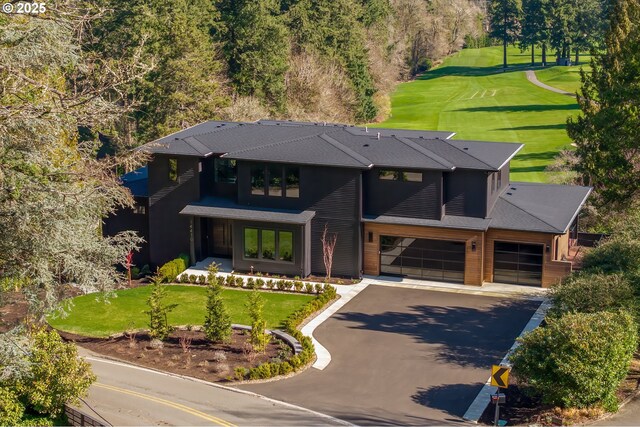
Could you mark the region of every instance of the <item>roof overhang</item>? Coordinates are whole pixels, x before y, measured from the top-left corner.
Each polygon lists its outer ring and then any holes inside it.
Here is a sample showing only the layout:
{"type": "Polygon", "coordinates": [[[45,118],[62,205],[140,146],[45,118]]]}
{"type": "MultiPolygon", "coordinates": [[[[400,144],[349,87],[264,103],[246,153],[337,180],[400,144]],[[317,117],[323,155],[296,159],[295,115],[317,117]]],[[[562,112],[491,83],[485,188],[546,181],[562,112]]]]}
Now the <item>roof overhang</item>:
{"type": "Polygon", "coordinates": [[[592,193],[593,189],[594,188],[590,187],[587,193],[581,202],[572,216],[571,219],[567,225],[564,230],[565,234],[569,229],[576,218],[579,214],[591,193],[592,193]]]}
{"type": "Polygon", "coordinates": [[[508,163],[523,149],[524,145],[525,144],[519,144],[519,147],[502,163],[497,169],[498,172],[500,170],[508,163]]]}
{"type": "Polygon", "coordinates": [[[212,218],[266,222],[287,224],[304,225],[310,222],[315,215],[315,211],[306,210],[302,211],[271,209],[260,208],[248,206],[237,205],[217,200],[205,200],[200,202],[186,205],[180,212],[181,215],[185,215],[212,218]]]}
{"type": "Polygon", "coordinates": [[[421,226],[428,227],[482,231],[487,231],[491,219],[445,215],[442,220],[403,217],[380,215],[363,215],[362,222],[369,223],[395,225],[421,226]]]}

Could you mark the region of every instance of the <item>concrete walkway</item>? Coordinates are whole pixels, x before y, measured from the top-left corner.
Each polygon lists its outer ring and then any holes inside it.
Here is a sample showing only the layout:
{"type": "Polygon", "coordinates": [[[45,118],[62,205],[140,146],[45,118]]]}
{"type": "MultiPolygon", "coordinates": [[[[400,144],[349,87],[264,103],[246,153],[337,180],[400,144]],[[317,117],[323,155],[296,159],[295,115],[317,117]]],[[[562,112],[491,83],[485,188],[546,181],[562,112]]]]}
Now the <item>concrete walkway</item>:
{"type": "Polygon", "coordinates": [[[544,89],[557,93],[564,95],[575,97],[576,95],[572,93],[550,86],[539,81],[536,75],[534,70],[526,70],[526,75],[528,80],[533,84],[544,89]]]}

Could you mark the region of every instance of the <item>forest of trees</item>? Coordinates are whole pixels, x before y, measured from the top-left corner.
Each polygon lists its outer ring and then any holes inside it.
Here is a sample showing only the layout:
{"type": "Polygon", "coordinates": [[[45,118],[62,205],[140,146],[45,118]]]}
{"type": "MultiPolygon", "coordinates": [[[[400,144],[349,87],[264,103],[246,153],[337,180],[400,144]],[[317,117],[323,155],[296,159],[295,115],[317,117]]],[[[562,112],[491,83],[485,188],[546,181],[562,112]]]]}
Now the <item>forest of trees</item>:
{"type": "Polygon", "coordinates": [[[547,66],[547,54],[551,50],[558,61],[562,59],[569,59],[573,53],[575,64],[579,63],[581,53],[588,53],[593,49],[603,47],[611,0],[488,0],[491,31],[491,36],[502,41],[505,48],[504,66],[507,66],[506,49],[507,44],[517,44],[524,50],[530,48],[532,66],[535,62],[535,47],[541,48],[541,64],[547,66]]]}
{"type": "Polygon", "coordinates": [[[122,146],[137,145],[208,119],[253,120],[266,117],[351,123],[365,123],[384,118],[389,112],[389,93],[397,82],[426,70],[436,61],[461,48],[466,40],[478,39],[483,34],[486,0],[177,0],[170,2],[162,0],[94,0],[90,5],[96,9],[89,36],[83,43],[83,49],[107,60],[125,61],[146,70],[144,75],[119,88],[118,96],[129,111],[108,134],[122,146]]]}

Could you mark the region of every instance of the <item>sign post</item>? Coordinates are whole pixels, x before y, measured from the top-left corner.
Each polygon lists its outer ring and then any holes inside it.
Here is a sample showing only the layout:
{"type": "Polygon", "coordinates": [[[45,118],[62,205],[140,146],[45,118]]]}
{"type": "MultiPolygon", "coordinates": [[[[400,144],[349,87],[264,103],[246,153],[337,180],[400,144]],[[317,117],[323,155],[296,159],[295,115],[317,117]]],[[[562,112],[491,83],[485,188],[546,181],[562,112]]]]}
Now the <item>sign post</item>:
{"type": "Polygon", "coordinates": [[[491,372],[491,385],[499,388],[498,389],[495,395],[491,394],[491,401],[495,404],[494,427],[500,425],[499,414],[499,408],[500,404],[504,404],[506,401],[506,396],[504,393],[500,393],[500,388],[508,388],[508,381],[510,370],[510,368],[505,366],[493,365],[491,372]]]}

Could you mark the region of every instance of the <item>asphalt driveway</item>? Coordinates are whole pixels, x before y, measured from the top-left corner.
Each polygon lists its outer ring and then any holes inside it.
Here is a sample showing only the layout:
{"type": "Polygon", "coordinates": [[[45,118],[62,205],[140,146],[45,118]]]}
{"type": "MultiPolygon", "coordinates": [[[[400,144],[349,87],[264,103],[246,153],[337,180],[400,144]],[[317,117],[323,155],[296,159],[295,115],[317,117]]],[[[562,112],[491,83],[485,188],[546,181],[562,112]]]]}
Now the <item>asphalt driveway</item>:
{"type": "Polygon", "coordinates": [[[375,425],[394,424],[411,425],[458,424],[464,422],[461,418],[487,379],[491,364],[499,363],[538,306],[539,302],[379,286],[369,286],[317,329],[313,335],[331,352],[332,361],[324,371],[310,369],[290,379],[241,387],[270,397],[303,406],[360,425],[375,425]]]}

